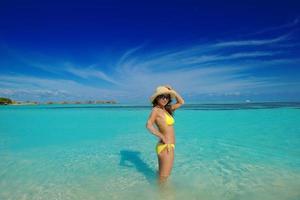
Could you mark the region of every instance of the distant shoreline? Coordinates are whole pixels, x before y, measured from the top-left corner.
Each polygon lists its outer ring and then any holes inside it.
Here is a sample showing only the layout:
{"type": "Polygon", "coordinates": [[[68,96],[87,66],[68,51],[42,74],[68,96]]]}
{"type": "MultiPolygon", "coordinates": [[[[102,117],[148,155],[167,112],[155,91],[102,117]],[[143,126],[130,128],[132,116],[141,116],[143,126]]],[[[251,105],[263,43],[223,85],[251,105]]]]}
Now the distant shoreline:
{"type": "Polygon", "coordinates": [[[91,103],[85,102],[62,102],[64,103],[60,102],[54,102],[38,103],[31,102],[27,103],[18,103],[6,104],[9,105],[66,105],[83,104],[85,105],[88,104],[94,105],[99,104],[117,104],[117,102],[112,101],[108,101],[106,102],[95,102],[91,103]]]}
{"type": "Polygon", "coordinates": [[[105,100],[87,101],[66,101],[54,102],[50,101],[48,102],[44,102],[30,101],[18,102],[13,100],[7,99],[4,100],[6,101],[1,102],[0,105],[11,105],[15,106],[24,105],[65,105],[82,104],[89,104],[93,105],[102,104],[119,104],[114,100],[105,100]]]}
{"type": "MultiPolygon", "coordinates": [[[[180,110],[201,111],[214,111],[237,110],[248,110],[269,109],[277,109],[281,108],[298,109],[300,110],[300,102],[265,102],[247,103],[212,103],[186,104],[182,105],[180,110]]],[[[19,108],[40,109],[46,108],[49,109],[60,109],[58,108],[67,109],[83,109],[81,108],[88,109],[102,108],[109,109],[123,109],[136,110],[134,111],[141,110],[146,110],[150,111],[153,107],[151,104],[143,105],[119,103],[117,104],[105,104],[100,104],[13,104],[5,106],[0,106],[0,108],[7,109],[19,108]]]]}

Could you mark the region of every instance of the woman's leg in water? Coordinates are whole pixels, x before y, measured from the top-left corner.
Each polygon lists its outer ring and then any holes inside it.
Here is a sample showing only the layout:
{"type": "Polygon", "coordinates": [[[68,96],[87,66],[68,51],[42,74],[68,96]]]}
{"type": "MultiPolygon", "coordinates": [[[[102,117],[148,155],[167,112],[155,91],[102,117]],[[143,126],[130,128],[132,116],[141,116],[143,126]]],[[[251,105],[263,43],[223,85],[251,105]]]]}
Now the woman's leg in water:
{"type": "Polygon", "coordinates": [[[174,159],[174,148],[170,148],[168,152],[168,149],[166,148],[162,150],[158,156],[159,171],[158,172],[159,179],[158,179],[160,184],[166,181],[169,176],[170,176],[173,165],[174,159]]]}

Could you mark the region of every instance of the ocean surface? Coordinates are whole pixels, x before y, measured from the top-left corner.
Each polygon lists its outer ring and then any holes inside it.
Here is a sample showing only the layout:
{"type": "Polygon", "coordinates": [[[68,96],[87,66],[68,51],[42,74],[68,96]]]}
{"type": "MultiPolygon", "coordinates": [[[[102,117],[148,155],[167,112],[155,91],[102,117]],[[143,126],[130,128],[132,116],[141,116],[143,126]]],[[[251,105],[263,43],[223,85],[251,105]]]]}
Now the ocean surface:
{"type": "Polygon", "coordinates": [[[155,148],[158,139],[147,130],[145,126],[151,110],[151,106],[117,105],[48,105],[26,106],[0,106],[0,200],[66,200],[161,199],[249,200],[300,200],[300,103],[243,103],[241,104],[191,104],[183,106],[174,113],[176,142],[174,167],[166,185],[160,187],[155,179],[158,166],[155,148]]]}

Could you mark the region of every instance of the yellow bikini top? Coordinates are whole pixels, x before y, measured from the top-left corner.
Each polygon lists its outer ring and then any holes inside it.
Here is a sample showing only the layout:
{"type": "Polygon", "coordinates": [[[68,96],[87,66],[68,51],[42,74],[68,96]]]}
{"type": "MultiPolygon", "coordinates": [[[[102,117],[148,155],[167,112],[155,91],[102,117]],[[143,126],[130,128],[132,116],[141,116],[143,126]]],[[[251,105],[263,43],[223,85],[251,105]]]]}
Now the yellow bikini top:
{"type": "Polygon", "coordinates": [[[167,125],[173,125],[175,122],[174,118],[169,114],[168,115],[165,111],[165,120],[167,125]]]}

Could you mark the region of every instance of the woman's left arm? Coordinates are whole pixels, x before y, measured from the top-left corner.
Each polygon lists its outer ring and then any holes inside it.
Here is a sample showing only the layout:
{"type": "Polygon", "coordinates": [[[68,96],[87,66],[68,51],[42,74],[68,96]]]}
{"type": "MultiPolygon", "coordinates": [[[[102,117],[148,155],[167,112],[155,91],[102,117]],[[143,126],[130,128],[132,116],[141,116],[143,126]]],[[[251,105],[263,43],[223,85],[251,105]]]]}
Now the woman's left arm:
{"type": "Polygon", "coordinates": [[[175,97],[177,101],[176,103],[171,105],[172,110],[175,110],[182,106],[184,103],[184,99],[174,90],[171,91],[174,92],[175,96],[175,97]]]}
{"type": "Polygon", "coordinates": [[[166,85],[167,88],[174,94],[177,101],[175,104],[171,105],[171,109],[174,110],[178,109],[178,108],[184,104],[184,100],[175,90],[174,91],[170,85],[166,85]]]}

